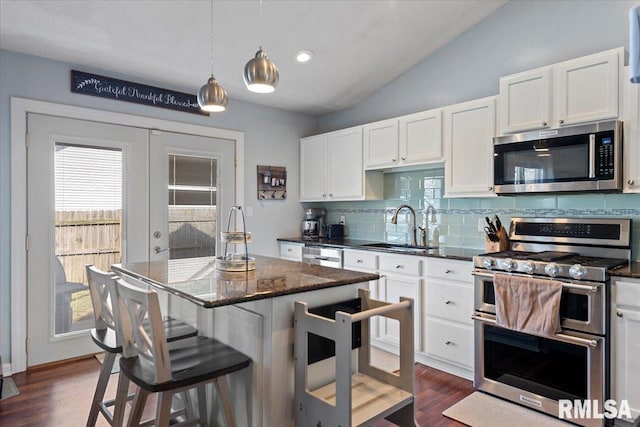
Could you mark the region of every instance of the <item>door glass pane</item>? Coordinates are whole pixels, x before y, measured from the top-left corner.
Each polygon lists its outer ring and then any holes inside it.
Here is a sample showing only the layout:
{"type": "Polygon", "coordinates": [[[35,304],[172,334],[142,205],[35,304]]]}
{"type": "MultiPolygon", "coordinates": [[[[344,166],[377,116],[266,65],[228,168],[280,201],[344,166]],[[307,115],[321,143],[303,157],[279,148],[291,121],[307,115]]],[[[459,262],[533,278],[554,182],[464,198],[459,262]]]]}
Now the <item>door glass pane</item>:
{"type": "Polygon", "coordinates": [[[217,172],[217,160],[212,158],[176,155],[170,154],[169,159],[169,181],[168,185],[169,199],[169,237],[170,259],[215,256],[216,252],[216,238],[217,172]]]}
{"type": "Polygon", "coordinates": [[[91,300],[86,282],[85,265],[92,264],[105,271],[109,271],[112,264],[120,262],[121,255],[122,183],[122,150],[56,143],[55,148],[55,297],[55,334],[61,334],[91,328],[94,324],[91,300]]]}

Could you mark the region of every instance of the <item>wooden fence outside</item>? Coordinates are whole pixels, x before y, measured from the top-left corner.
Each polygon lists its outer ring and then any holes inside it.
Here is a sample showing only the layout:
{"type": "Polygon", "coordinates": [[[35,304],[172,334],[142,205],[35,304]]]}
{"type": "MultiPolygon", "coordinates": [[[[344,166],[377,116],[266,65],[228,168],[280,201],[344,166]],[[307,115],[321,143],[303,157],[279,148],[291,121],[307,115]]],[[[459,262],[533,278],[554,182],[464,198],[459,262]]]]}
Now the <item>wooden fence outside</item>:
{"type": "MultiPolygon", "coordinates": [[[[92,264],[105,271],[109,271],[112,264],[121,262],[121,210],[84,210],[80,211],[57,211],[55,215],[55,252],[61,261],[69,282],[86,283],[85,264],[92,264]]],[[[215,207],[201,207],[191,208],[169,207],[169,244],[172,249],[172,259],[187,256],[207,256],[215,254],[216,235],[217,229],[215,207]]]]}

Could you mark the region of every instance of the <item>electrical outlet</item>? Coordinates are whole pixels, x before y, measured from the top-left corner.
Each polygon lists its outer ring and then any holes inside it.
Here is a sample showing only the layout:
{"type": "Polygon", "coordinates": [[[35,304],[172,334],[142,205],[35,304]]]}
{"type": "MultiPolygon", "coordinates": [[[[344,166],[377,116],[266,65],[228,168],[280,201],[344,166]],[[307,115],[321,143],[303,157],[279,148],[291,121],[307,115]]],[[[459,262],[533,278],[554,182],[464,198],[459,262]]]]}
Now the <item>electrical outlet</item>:
{"type": "Polygon", "coordinates": [[[340,218],[340,223],[344,225],[346,225],[346,217],[345,215],[341,215],[340,218]]]}
{"type": "Polygon", "coordinates": [[[479,218],[478,221],[478,232],[484,232],[484,228],[486,225],[485,219],[483,218],[479,218]]]}

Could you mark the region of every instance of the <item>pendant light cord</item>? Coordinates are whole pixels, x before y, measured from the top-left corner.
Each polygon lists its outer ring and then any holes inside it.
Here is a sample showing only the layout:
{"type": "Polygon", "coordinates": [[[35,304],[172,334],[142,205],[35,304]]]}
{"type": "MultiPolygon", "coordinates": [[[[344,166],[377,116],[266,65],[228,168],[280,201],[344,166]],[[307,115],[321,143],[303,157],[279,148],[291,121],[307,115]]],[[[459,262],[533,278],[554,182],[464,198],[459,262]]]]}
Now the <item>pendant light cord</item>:
{"type": "Polygon", "coordinates": [[[259,42],[260,50],[262,47],[262,32],[263,14],[263,9],[262,0],[259,0],[259,42]]]}
{"type": "Polygon", "coordinates": [[[211,0],[210,4],[211,26],[211,75],[213,78],[214,72],[214,41],[214,33],[213,29],[214,25],[213,4],[213,0],[211,0]]]}

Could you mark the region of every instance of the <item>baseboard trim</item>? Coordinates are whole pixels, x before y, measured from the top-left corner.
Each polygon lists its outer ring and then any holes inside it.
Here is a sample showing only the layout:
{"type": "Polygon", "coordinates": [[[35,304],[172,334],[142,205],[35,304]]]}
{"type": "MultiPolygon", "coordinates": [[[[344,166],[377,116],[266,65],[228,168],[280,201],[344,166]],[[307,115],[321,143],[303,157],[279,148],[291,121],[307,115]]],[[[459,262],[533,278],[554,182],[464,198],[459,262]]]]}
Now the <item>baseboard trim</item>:
{"type": "Polygon", "coordinates": [[[10,363],[5,363],[1,365],[2,372],[2,376],[6,377],[11,376],[12,372],[11,365],[10,363]]]}

